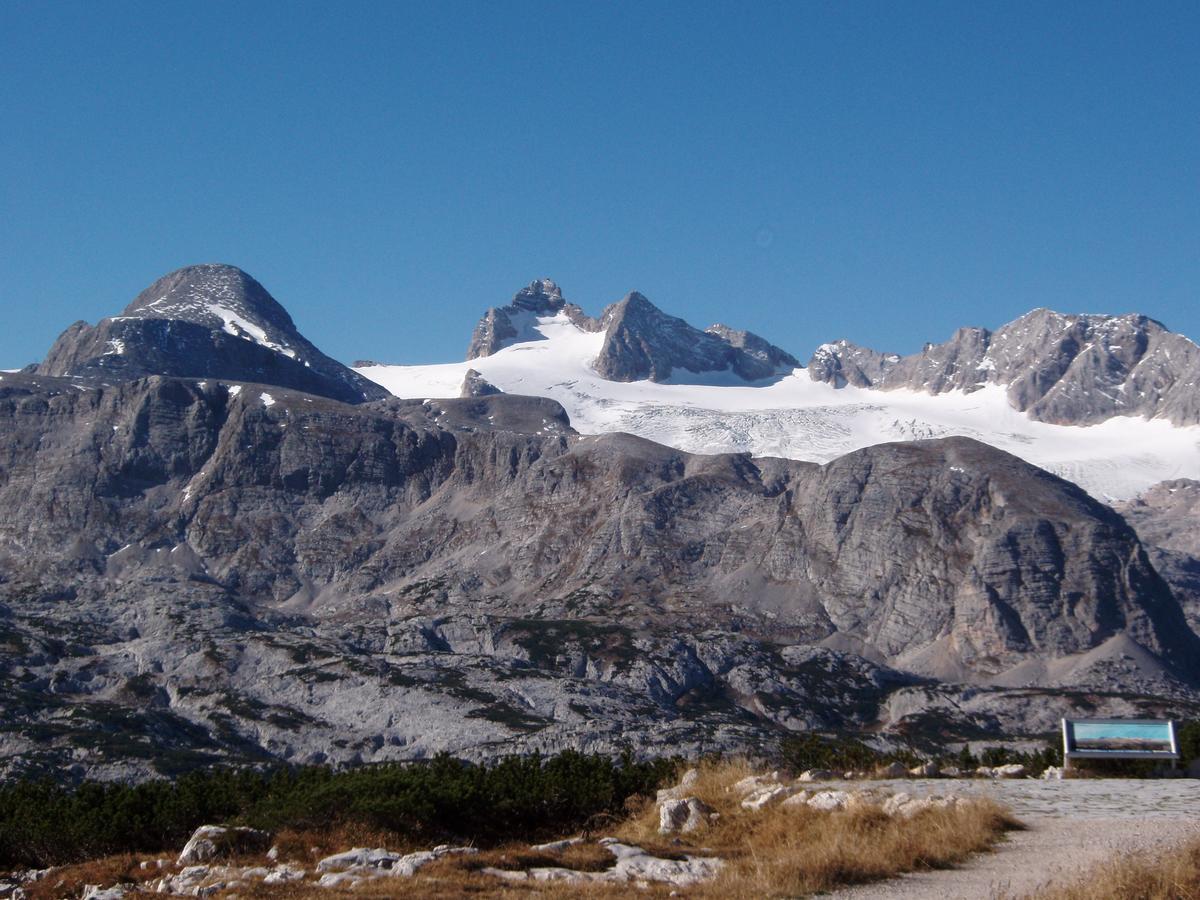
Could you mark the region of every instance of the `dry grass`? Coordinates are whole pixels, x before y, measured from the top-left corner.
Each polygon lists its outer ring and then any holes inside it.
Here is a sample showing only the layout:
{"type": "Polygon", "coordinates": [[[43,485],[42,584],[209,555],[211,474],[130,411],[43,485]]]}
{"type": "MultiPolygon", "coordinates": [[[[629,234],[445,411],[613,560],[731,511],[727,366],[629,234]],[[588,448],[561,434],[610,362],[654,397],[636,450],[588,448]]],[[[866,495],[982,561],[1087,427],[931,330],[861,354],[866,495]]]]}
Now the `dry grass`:
{"type": "Polygon", "coordinates": [[[1200,900],[1200,840],[1196,840],[1162,854],[1130,854],[1098,867],[1079,880],[1066,885],[1050,888],[1035,895],[1037,900],[1200,900]]]}
{"type": "MultiPolygon", "coordinates": [[[[673,891],[697,898],[755,898],[800,896],[922,869],[949,867],[994,844],[1007,829],[1020,827],[1001,807],[988,801],[924,811],[909,819],[890,817],[871,804],[839,812],[819,812],[804,806],[784,807],[777,804],[757,812],[743,810],[731,785],[755,771],[746,761],[729,761],[702,766],[698,780],[689,790],[720,813],[710,826],[693,834],[667,838],[659,835],[657,806],[648,798],[630,806],[628,817],[585,836],[585,841],[557,852],[532,850],[528,844],[519,842],[469,855],[448,856],[426,866],[411,880],[377,879],[352,888],[321,889],[310,883],[241,885],[217,896],[303,900],[341,896],[375,898],[406,896],[433,898],[487,897],[592,898],[603,900],[630,896],[631,887],[623,884],[506,883],[480,871],[487,867],[516,870],[538,867],[563,867],[583,872],[603,871],[612,865],[612,855],[596,841],[609,834],[663,857],[681,858],[681,854],[720,856],[727,864],[714,883],[682,889],[660,884],[637,890],[638,897],[667,897],[673,891]]],[[[384,846],[398,852],[414,851],[392,834],[332,826],[325,831],[285,831],[276,836],[280,859],[312,869],[319,858],[355,846],[384,846]]],[[[144,871],[135,857],[113,857],[59,870],[31,893],[33,899],[79,895],[83,885],[147,880],[161,874],[155,865],[144,871]]],[[[1192,893],[1101,894],[1085,893],[1054,895],[1053,900],[1073,900],[1077,897],[1200,897],[1192,893]]],[[[262,856],[236,859],[238,865],[270,864],[262,856]]],[[[1193,872],[1200,863],[1200,846],[1192,858],[1193,872]]]]}
{"type": "Polygon", "coordinates": [[[997,842],[1006,830],[1021,827],[1001,806],[987,800],[950,809],[930,809],[908,819],[887,816],[875,805],[834,812],[820,812],[804,806],[784,807],[776,804],[756,813],[741,809],[741,798],[728,788],[754,771],[748,763],[736,761],[702,767],[699,778],[690,792],[710,805],[721,815],[710,828],[680,838],[681,843],[662,848],[655,805],[649,804],[617,832],[618,836],[649,848],[693,851],[704,848],[729,861],[725,871],[704,893],[721,898],[796,896],[889,877],[915,870],[950,867],[997,842]]]}
{"type": "Polygon", "coordinates": [[[57,900],[64,897],[81,896],[86,886],[96,884],[108,886],[119,883],[141,883],[158,877],[160,872],[152,857],[126,855],[109,856],[71,865],[55,868],[40,880],[24,886],[29,900],[57,900]],[[147,869],[140,868],[143,861],[148,863],[147,869]]]}

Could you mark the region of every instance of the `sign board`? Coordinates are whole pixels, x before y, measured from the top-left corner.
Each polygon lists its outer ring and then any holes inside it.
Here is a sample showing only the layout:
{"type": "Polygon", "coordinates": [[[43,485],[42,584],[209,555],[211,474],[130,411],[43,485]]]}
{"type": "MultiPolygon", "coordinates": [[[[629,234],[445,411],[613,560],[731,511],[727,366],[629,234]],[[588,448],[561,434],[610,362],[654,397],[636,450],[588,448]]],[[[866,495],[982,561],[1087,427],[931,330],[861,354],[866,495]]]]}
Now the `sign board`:
{"type": "Polygon", "coordinates": [[[1176,760],[1180,758],[1175,730],[1175,722],[1166,720],[1104,719],[1062,719],[1064,760],[1083,758],[1159,759],[1176,760]]]}

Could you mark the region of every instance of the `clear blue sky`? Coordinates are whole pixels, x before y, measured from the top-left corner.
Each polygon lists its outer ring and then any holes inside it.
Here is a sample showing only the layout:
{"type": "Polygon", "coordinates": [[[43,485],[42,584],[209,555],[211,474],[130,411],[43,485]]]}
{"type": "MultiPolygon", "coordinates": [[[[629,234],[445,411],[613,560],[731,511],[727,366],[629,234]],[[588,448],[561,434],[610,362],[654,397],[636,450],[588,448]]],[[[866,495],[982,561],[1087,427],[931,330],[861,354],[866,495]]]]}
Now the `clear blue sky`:
{"type": "Polygon", "coordinates": [[[607,2],[515,3],[30,2],[2,0],[0,15],[0,367],[37,359],[69,322],[114,314],[156,276],[191,262],[228,261],[251,271],[289,309],[304,332],[335,357],[417,362],[460,359],[476,318],[536,276],[550,276],[590,312],[634,289],[701,327],[718,319],[765,334],[805,359],[818,342],[844,337],[882,349],[912,351],[963,324],[996,326],[1037,305],[1069,311],[1145,312],[1200,338],[1200,4],[1059,2],[613,4],[607,2]]]}

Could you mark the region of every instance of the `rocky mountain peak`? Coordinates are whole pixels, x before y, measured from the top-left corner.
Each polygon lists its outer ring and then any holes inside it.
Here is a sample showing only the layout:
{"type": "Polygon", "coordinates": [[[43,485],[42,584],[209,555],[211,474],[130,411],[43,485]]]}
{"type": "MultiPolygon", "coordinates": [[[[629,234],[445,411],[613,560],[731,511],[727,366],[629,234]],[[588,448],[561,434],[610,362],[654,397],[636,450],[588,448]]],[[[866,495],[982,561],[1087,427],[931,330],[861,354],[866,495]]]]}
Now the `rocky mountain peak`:
{"type": "Polygon", "coordinates": [[[1041,421],[1063,424],[1093,424],[1121,415],[1165,418],[1178,425],[1200,424],[1200,347],[1181,335],[1170,332],[1162,323],[1141,314],[1118,315],[1068,314],[1039,307],[993,332],[982,328],[960,328],[947,342],[926,345],[921,352],[907,356],[887,355],[845,342],[822,345],[809,363],[812,378],[839,386],[851,385],[884,389],[905,388],[935,393],[956,390],[971,392],[991,384],[1005,386],[1011,405],[1041,421]]]}
{"type": "Polygon", "coordinates": [[[122,313],[122,317],[187,321],[261,341],[266,333],[272,332],[285,339],[295,332],[295,326],[289,314],[258,281],[236,266],[221,264],[201,264],[184,267],[161,277],[138,295],[122,313]]]}
{"type": "Polygon", "coordinates": [[[565,314],[583,331],[596,331],[598,323],[586,315],[580,307],[566,301],[559,286],[550,279],[538,279],[519,291],[508,305],[489,308],[474,329],[467,353],[468,360],[489,356],[514,343],[542,339],[535,328],[537,318],[565,314]]]}
{"type": "Polygon", "coordinates": [[[527,287],[517,292],[514,297],[511,305],[518,309],[543,314],[552,314],[562,309],[565,304],[561,289],[554,281],[547,279],[539,279],[534,281],[527,287]]]}
{"type": "Polygon", "coordinates": [[[388,392],[322,353],[297,330],[290,315],[259,282],[234,265],[204,264],[185,267],[163,276],[137,295],[120,316],[104,319],[95,326],[78,322],[62,333],[37,371],[40,375],[126,379],[158,375],[224,379],[277,385],[352,403],[386,397],[388,392]]]}

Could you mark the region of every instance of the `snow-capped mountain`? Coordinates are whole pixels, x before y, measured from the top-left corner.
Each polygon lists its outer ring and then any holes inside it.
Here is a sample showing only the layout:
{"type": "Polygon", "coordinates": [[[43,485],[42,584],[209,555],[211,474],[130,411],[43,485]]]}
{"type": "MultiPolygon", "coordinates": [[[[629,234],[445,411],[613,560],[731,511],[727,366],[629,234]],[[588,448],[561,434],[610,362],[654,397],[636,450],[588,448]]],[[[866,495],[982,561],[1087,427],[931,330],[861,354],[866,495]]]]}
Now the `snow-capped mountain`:
{"type": "Polygon", "coordinates": [[[807,368],[760,338],[717,326],[704,333],[658,310],[636,293],[592,319],[564,299],[554,282],[541,281],[522,291],[510,306],[491,310],[477,328],[470,362],[419,366],[367,365],[356,370],[401,398],[459,397],[468,369],[503,392],[551,397],[564,405],[575,428],[584,433],[629,432],[694,453],[739,452],[821,462],[882,442],[960,435],[982,440],[1073,481],[1104,500],[1125,499],[1165,479],[1200,476],[1200,427],[1196,427],[1193,373],[1200,348],[1146,317],[1064,316],[1040,309],[993,333],[963,328],[952,340],[909,357],[876,353],[843,342],[821,346],[807,368]],[[758,354],[758,369],[728,353],[731,348],[758,354]],[[714,352],[708,338],[718,339],[724,349],[714,352]],[[503,336],[496,338],[496,323],[506,324],[503,336]]]}
{"type": "Polygon", "coordinates": [[[352,403],[387,396],[379,387],[322,353],[297,330],[289,314],[255,279],[234,266],[210,264],[185,267],[162,277],[139,294],[119,316],[103,319],[95,326],[79,321],[64,331],[35,372],[40,375],[118,380],[156,374],[217,378],[280,385],[352,403]]]}

